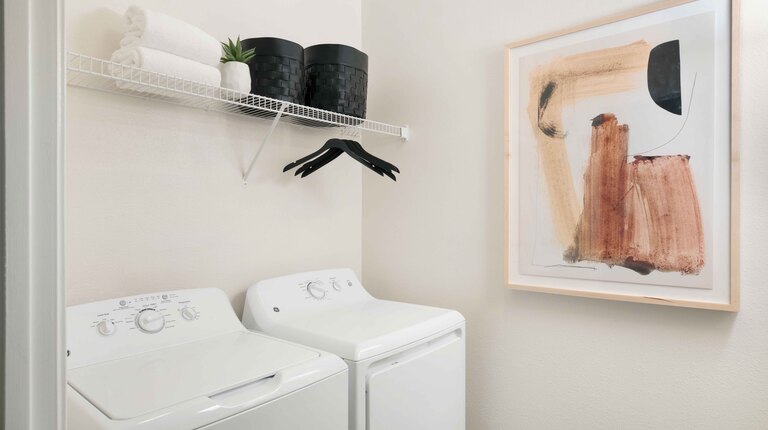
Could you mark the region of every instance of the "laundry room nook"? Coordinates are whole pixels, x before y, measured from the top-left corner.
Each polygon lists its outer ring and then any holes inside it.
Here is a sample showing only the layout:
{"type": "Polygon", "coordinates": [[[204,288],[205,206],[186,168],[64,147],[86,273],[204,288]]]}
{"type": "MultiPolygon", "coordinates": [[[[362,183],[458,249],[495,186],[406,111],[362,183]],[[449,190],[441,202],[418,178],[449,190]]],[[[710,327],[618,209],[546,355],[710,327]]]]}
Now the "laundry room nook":
{"type": "Polygon", "coordinates": [[[3,0],[3,232],[4,284],[0,299],[1,429],[20,430],[767,430],[768,422],[768,272],[760,260],[767,251],[766,124],[768,88],[761,78],[768,65],[768,3],[762,0],[497,0],[432,2],[421,0],[3,0]]]}

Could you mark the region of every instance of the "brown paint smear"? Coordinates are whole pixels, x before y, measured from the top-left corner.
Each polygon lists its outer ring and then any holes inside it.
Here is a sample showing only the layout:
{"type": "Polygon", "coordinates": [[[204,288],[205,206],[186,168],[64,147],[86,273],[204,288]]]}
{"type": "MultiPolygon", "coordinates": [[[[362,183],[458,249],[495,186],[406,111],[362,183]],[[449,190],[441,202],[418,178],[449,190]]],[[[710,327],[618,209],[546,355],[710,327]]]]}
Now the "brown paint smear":
{"type": "Polygon", "coordinates": [[[687,274],[698,274],[704,266],[704,238],[699,204],[689,165],[689,157],[684,155],[649,157],[636,156],[634,162],[626,163],[628,144],[628,125],[620,125],[613,114],[604,114],[594,118],[591,142],[591,152],[584,178],[584,208],[577,226],[573,244],[564,254],[565,260],[573,263],[585,260],[626,267],[645,275],[654,270],[687,274]]]}
{"type": "Polygon", "coordinates": [[[573,234],[578,222],[581,210],[572,177],[572,169],[569,162],[562,121],[562,111],[565,106],[574,104],[579,99],[627,91],[642,85],[644,73],[647,67],[650,46],[643,40],[628,45],[584,53],[556,59],[546,65],[538,67],[530,75],[530,98],[528,113],[536,141],[557,239],[565,248],[572,244],[573,234]]]}

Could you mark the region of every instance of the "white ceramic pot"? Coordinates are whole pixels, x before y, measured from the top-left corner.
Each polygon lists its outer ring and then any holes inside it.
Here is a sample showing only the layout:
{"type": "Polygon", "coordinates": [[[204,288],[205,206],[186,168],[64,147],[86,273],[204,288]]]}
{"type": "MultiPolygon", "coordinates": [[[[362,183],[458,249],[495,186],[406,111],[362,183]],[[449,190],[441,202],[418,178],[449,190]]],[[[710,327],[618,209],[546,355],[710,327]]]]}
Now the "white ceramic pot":
{"type": "Polygon", "coordinates": [[[225,63],[220,63],[221,81],[221,86],[236,91],[248,94],[251,88],[251,81],[249,68],[247,64],[235,61],[230,61],[225,63]]]}

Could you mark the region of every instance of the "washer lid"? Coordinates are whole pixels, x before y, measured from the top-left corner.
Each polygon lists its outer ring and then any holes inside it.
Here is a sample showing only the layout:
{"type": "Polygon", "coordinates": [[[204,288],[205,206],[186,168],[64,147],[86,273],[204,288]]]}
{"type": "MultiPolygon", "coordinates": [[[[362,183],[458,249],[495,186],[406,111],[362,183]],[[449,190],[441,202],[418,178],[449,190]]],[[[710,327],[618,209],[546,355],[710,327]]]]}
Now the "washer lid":
{"type": "Polygon", "coordinates": [[[209,396],[273,375],[280,370],[320,357],[318,352],[258,334],[238,331],[204,340],[71,370],[68,373],[68,383],[95,406],[111,419],[128,419],[136,417],[196,398],[209,396]]]}
{"type": "Polygon", "coordinates": [[[412,304],[373,299],[369,299],[340,307],[326,308],[321,310],[296,312],[288,318],[277,321],[267,330],[269,334],[333,353],[347,360],[360,361],[388,352],[458,326],[464,324],[464,317],[457,311],[412,304]]]}

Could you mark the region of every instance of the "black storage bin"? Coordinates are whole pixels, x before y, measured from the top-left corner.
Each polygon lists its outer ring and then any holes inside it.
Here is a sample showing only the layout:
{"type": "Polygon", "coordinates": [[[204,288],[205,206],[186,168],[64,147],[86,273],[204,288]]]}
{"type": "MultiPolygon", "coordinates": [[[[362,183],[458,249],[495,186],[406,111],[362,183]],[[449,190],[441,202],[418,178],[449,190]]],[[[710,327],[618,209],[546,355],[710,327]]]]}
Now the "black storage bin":
{"type": "Polygon", "coordinates": [[[245,39],[241,42],[244,50],[254,49],[254,55],[248,62],[251,78],[251,93],[294,103],[303,104],[305,96],[304,61],[304,55],[302,46],[294,42],[278,38],[265,37],[245,39]]]}
{"type": "Polygon", "coordinates": [[[323,44],[309,47],[305,49],[304,61],[306,68],[306,105],[364,119],[366,115],[367,84],[368,78],[368,55],[354,48],[348,46],[335,44],[323,44]]]}

